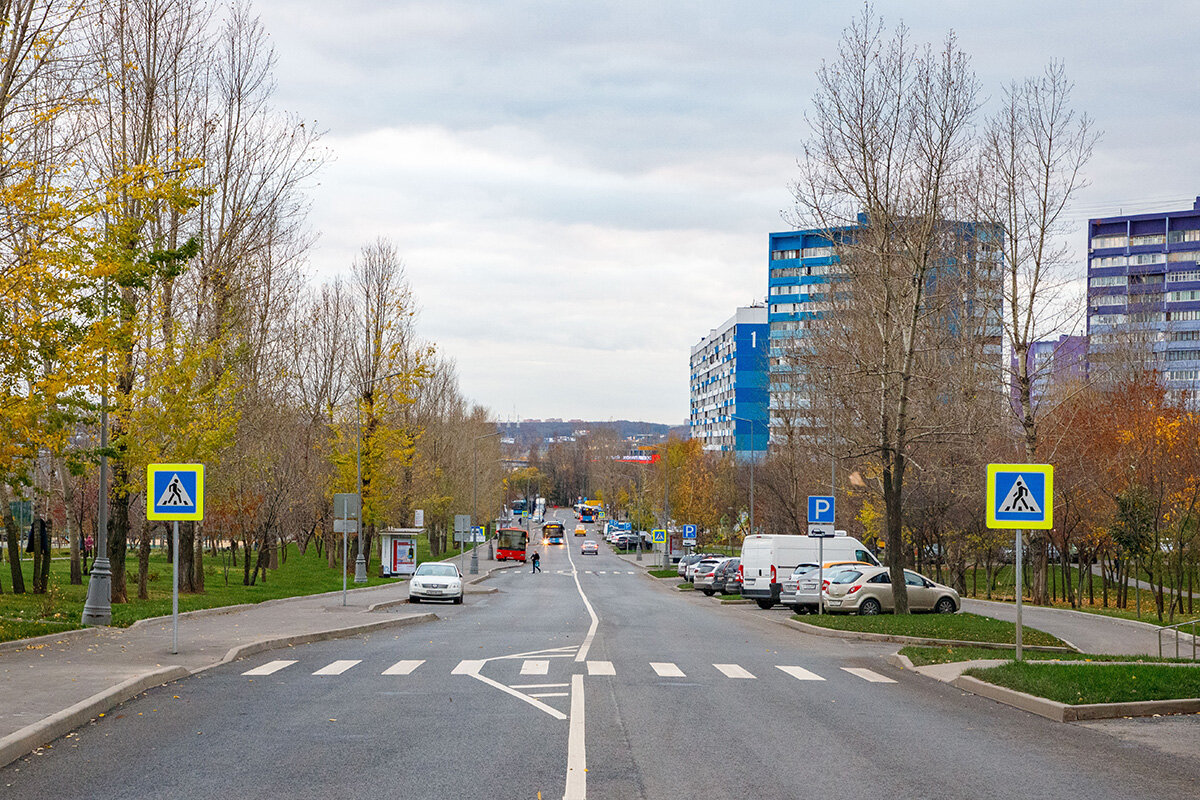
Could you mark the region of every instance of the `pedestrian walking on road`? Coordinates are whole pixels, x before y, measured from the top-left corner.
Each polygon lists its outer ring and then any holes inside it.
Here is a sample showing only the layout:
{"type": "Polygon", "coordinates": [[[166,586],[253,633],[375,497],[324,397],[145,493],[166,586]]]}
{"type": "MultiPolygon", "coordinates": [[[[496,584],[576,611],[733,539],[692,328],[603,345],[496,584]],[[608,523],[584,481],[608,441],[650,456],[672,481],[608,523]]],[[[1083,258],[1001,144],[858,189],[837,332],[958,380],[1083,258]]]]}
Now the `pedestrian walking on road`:
{"type": "Polygon", "coordinates": [[[534,552],[531,559],[532,569],[532,573],[540,572],[540,557],[538,553],[534,552]]]}

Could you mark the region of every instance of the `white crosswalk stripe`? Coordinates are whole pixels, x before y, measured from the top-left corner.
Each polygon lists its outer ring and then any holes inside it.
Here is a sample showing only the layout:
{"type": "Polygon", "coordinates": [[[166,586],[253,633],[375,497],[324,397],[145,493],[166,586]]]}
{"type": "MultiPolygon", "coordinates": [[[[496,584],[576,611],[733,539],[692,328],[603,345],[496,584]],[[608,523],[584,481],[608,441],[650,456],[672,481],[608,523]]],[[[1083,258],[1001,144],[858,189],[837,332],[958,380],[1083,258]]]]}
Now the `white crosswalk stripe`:
{"type": "Polygon", "coordinates": [[[550,661],[546,660],[524,660],[520,673],[522,675],[544,675],[548,674],[550,661]]]}
{"type": "Polygon", "coordinates": [[[589,675],[606,676],[610,676],[615,675],[614,664],[610,661],[589,661],[586,662],[589,675]]]}
{"type": "Polygon", "coordinates": [[[422,660],[401,660],[385,670],[380,674],[385,675],[410,675],[418,667],[425,662],[422,660]]]}
{"type": "Polygon", "coordinates": [[[339,675],[344,673],[361,662],[361,660],[337,660],[312,673],[314,675],[330,676],[335,675],[339,675]]]}
{"type": "Polygon", "coordinates": [[[866,668],[842,667],[841,669],[846,672],[873,683],[896,683],[896,681],[866,668]]]}
{"type": "Polygon", "coordinates": [[[661,677],[686,677],[685,673],[674,663],[666,662],[650,662],[651,668],[661,677]]]}
{"type": "Polygon", "coordinates": [[[754,675],[739,665],[735,664],[714,664],[713,666],[724,674],[727,678],[742,679],[755,679],[754,675]]]}
{"type": "Polygon", "coordinates": [[[248,676],[261,676],[270,675],[289,666],[297,663],[297,660],[275,660],[244,672],[241,675],[248,676]]]}
{"type": "Polygon", "coordinates": [[[777,665],[778,669],[786,673],[799,680],[806,681],[824,681],[824,678],[802,667],[796,666],[789,666],[777,665]]]}

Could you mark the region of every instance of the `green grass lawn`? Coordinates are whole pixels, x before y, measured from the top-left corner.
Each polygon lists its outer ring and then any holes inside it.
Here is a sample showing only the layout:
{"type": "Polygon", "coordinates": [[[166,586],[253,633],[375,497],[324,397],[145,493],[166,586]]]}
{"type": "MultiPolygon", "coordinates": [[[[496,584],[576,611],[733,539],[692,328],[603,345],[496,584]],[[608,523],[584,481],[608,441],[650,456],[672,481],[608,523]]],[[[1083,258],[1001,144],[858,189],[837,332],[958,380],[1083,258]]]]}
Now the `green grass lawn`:
{"type": "MultiPolygon", "coordinates": [[[[205,592],[200,594],[180,594],[180,612],[341,590],[342,584],[341,571],[328,568],[324,555],[318,555],[314,546],[302,557],[294,545],[290,545],[286,564],[281,558],[279,570],[268,570],[265,580],[260,576],[256,586],[242,586],[242,566],[224,565],[220,555],[205,554],[205,592]]],[[[50,591],[43,595],[27,593],[32,584],[32,560],[22,560],[27,594],[12,594],[9,563],[0,564],[0,575],[5,591],[0,597],[0,642],[80,628],[80,616],[87,592],[87,575],[82,585],[70,585],[69,580],[69,562],[65,557],[51,560],[50,591]]],[[[162,551],[154,551],[149,559],[149,600],[137,600],[137,558],[133,553],[127,562],[129,602],[112,606],[112,624],[123,628],[138,620],[171,613],[171,567],[162,551]]],[[[385,584],[394,580],[379,577],[378,556],[372,558],[368,567],[368,585],[385,584]]],[[[430,560],[429,543],[422,538],[418,543],[417,561],[430,560]]],[[[347,586],[355,589],[352,572],[347,586]]]]}
{"type": "MultiPolygon", "coordinates": [[[[985,659],[1015,659],[1015,650],[1011,648],[996,648],[948,646],[931,647],[919,646],[907,646],[898,651],[910,659],[915,666],[920,666],[985,659]]],[[[1059,653],[1025,650],[1022,657],[1029,660],[1057,660],[1095,662],[1115,662],[1135,661],[1142,663],[1190,663],[1188,659],[1159,658],[1148,656],[1106,655],[1066,652],[1059,653]]]]}
{"type": "Polygon", "coordinates": [[[672,567],[670,568],[661,568],[649,569],[648,572],[652,577],[659,578],[678,578],[679,576],[676,568],[672,567]]]}
{"type": "Polygon", "coordinates": [[[965,673],[984,681],[1067,704],[1111,703],[1200,697],[1200,668],[1154,664],[1127,665],[1123,664],[1033,664],[1016,662],[986,669],[971,669],[965,673]]]}
{"type": "MultiPolygon", "coordinates": [[[[928,638],[978,642],[1015,643],[1015,624],[968,613],[952,614],[926,614],[862,616],[852,615],[793,615],[795,620],[836,630],[855,631],[928,638]]],[[[1023,642],[1028,645],[1049,646],[1066,646],[1062,641],[1046,633],[1024,626],[1023,631],[1023,642]]]]}
{"type": "Polygon", "coordinates": [[[683,582],[678,584],[677,588],[681,591],[690,591],[694,589],[693,583],[689,582],[683,582]]]}

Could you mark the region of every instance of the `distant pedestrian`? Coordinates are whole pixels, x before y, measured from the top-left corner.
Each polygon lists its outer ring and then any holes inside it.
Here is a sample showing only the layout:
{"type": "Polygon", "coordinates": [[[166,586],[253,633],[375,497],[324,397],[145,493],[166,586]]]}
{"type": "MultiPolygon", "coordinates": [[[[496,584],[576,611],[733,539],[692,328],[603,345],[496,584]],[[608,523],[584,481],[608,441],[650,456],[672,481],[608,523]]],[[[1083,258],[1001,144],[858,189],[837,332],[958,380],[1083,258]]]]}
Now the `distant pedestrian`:
{"type": "Polygon", "coordinates": [[[540,572],[540,557],[538,553],[534,552],[531,559],[532,569],[532,573],[540,572]]]}

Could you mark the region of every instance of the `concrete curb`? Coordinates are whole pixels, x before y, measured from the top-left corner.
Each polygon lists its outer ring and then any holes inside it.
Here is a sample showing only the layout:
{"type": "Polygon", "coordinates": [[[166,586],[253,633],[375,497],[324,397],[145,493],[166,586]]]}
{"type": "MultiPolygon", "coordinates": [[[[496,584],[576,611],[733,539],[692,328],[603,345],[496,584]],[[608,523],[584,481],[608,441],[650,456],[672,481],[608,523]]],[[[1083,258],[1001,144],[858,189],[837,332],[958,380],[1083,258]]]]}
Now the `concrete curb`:
{"type": "MultiPolygon", "coordinates": [[[[1008,644],[915,637],[887,634],[829,629],[790,619],[776,621],[807,633],[834,638],[889,642],[912,645],[929,646],[967,646],[991,649],[1008,649],[1014,645],[1008,644]]],[[[1044,652],[1080,652],[1073,645],[1066,647],[1024,645],[1025,650],[1044,652]]]]}
{"type": "Polygon", "coordinates": [[[21,757],[85,724],[93,718],[155,686],[162,685],[189,676],[189,671],[180,665],[157,669],[126,680],[76,704],[0,739],[0,766],[5,766],[21,757]]]}
{"type": "Polygon", "coordinates": [[[904,670],[914,670],[913,662],[907,657],[897,651],[886,657],[886,663],[904,670]]]}
{"type": "Polygon", "coordinates": [[[1068,705],[996,685],[970,676],[962,675],[950,683],[955,687],[1058,722],[1069,722],[1123,717],[1150,716],[1158,714],[1191,714],[1200,712],[1200,698],[1096,704],[1068,705]]]}

